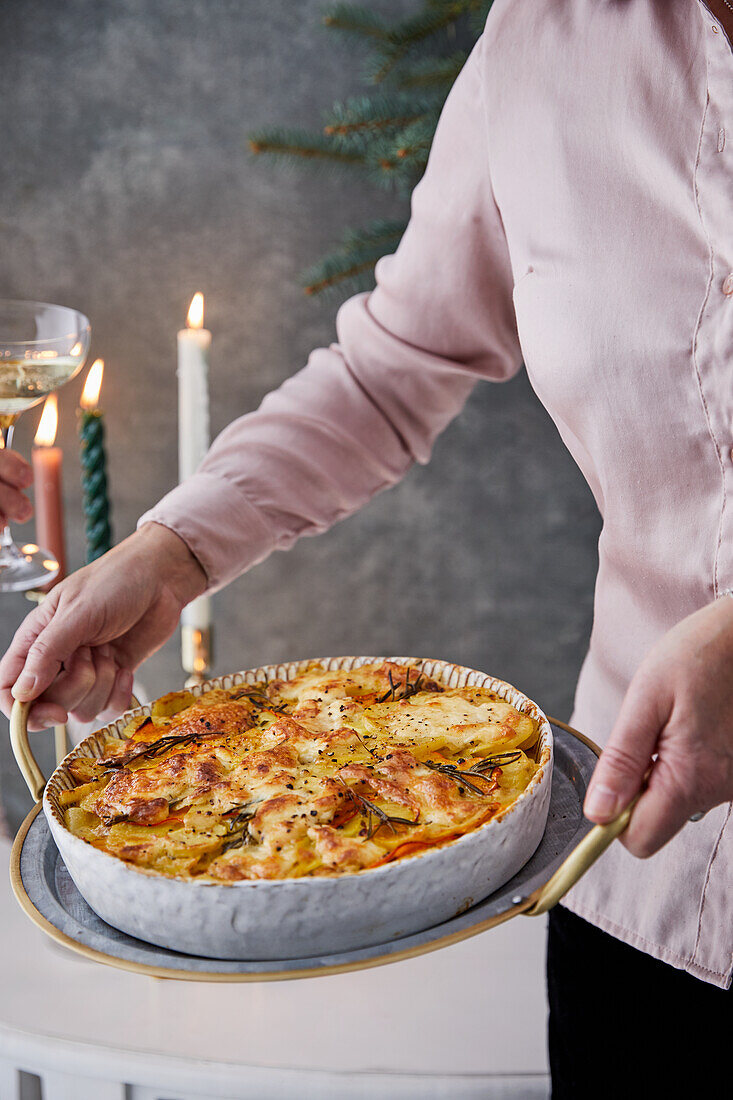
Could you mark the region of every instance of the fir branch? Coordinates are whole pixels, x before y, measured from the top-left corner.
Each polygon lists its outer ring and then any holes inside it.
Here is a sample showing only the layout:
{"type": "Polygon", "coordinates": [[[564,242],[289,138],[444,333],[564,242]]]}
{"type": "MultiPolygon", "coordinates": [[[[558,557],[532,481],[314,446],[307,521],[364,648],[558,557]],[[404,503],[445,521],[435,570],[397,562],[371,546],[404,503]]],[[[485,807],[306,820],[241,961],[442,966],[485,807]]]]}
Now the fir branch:
{"type": "Polygon", "coordinates": [[[323,17],[323,23],[328,28],[359,37],[387,41],[390,33],[389,27],[381,17],[365,8],[347,3],[339,3],[326,10],[323,17]]]}
{"type": "MultiPolygon", "coordinates": [[[[359,170],[373,183],[406,195],[424,172],[442,103],[462,67],[471,44],[480,33],[493,0],[422,0],[415,15],[394,21],[372,12],[365,4],[333,3],[323,15],[326,27],[345,34],[369,48],[368,79],[392,89],[390,93],[366,95],[335,104],[326,117],[323,133],[278,129],[252,134],[249,146],[255,154],[266,153],[290,164],[302,163],[333,172],[359,170]]],[[[305,292],[310,295],[326,293],[336,288],[365,289],[373,285],[373,269],[377,260],[396,246],[404,230],[404,223],[376,222],[364,229],[346,235],[339,249],[305,272],[305,292]]]]}
{"type": "Polygon", "coordinates": [[[373,285],[373,272],[376,262],[385,254],[396,249],[406,227],[406,222],[380,220],[363,229],[350,232],[344,237],[340,249],[324,258],[303,274],[304,292],[311,297],[347,285],[353,290],[368,289],[373,285]]]}
{"type": "Polygon", "coordinates": [[[425,169],[434,134],[434,125],[432,120],[423,120],[383,140],[371,142],[365,153],[365,165],[372,179],[380,186],[404,192],[411,190],[418,181],[425,169]]]}
{"type": "Polygon", "coordinates": [[[430,57],[420,61],[416,61],[404,72],[395,74],[395,83],[398,88],[405,89],[436,89],[447,92],[454,82],[466,61],[467,55],[464,51],[458,51],[445,58],[437,57],[430,57]]]}
{"type": "Polygon", "coordinates": [[[423,118],[427,113],[434,114],[434,106],[424,99],[409,95],[392,93],[383,95],[354,97],[342,103],[336,102],[326,117],[323,134],[340,142],[371,137],[375,133],[382,133],[400,129],[423,118]]]}
{"type": "Polygon", "coordinates": [[[387,41],[379,46],[374,56],[367,64],[366,75],[374,83],[379,83],[385,80],[400,61],[411,54],[428,39],[441,32],[455,27],[456,22],[466,13],[466,3],[471,0],[451,0],[437,8],[429,9],[400,22],[392,27],[387,41]]]}
{"type": "Polygon", "coordinates": [[[422,12],[401,21],[392,27],[389,37],[390,45],[397,47],[412,47],[444,29],[475,9],[480,0],[446,0],[422,12]]]}
{"type": "Polygon", "coordinates": [[[294,157],[306,160],[315,160],[332,161],[341,164],[364,165],[364,156],[360,151],[343,149],[323,135],[301,131],[276,128],[268,131],[260,131],[249,136],[248,141],[250,150],[257,155],[265,153],[279,157],[294,157]]]}

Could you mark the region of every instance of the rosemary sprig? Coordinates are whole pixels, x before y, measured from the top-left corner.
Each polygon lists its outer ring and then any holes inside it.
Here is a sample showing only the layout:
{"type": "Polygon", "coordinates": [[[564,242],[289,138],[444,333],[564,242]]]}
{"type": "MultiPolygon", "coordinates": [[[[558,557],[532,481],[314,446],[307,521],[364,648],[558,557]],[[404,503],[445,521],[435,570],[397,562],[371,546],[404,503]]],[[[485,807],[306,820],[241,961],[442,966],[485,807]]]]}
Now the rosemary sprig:
{"type": "Polygon", "coordinates": [[[421,761],[425,766],[448,776],[481,797],[488,797],[489,792],[482,790],[471,781],[470,777],[475,777],[491,783],[494,777],[495,770],[506,764],[514,762],[522,756],[520,750],[497,754],[484,758],[470,768],[462,770],[453,764],[439,764],[427,760],[421,761]]]}
{"type": "Polygon", "coordinates": [[[255,843],[255,839],[249,831],[249,825],[255,815],[257,807],[260,803],[248,803],[240,807],[236,815],[229,821],[229,838],[224,843],[221,850],[222,854],[231,849],[255,843]]]}
{"type": "Polygon", "coordinates": [[[136,750],[128,754],[122,754],[121,757],[98,762],[105,772],[123,768],[133,761],[140,759],[153,759],[162,755],[171,748],[199,742],[202,738],[216,734],[199,731],[180,735],[167,735],[152,743],[146,743],[136,750]]]}
{"type": "MultiPolygon", "coordinates": [[[[458,784],[467,788],[480,797],[487,797],[488,792],[480,788],[471,781],[468,777],[469,773],[458,769],[455,765],[444,764],[440,764],[425,760],[421,762],[427,767],[451,778],[458,784]]],[[[480,772],[470,772],[479,778],[489,781],[489,777],[484,775],[480,772]]]]}
{"type": "Polygon", "coordinates": [[[380,759],[374,751],[364,742],[362,738],[356,730],[352,727],[348,727],[354,734],[359,742],[366,751],[375,759],[380,759]]]}
{"type": "Polygon", "coordinates": [[[232,694],[231,698],[238,701],[243,698],[249,698],[253,703],[261,709],[269,709],[284,714],[288,713],[286,706],[283,704],[277,704],[268,698],[259,688],[242,688],[236,694],[232,694]]]}
{"type": "Polygon", "coordinates": [[[417,821],[390,815],[350,787],[344,783],[349,796],[355,801],[360,812],[367,816],[367,839],[371,839],[383,825],[387,825],[393,834],[395,832],[394,825],[399,824],[411,826],[417,825],[417,821]],[[378,824],[374,825],[373,818],[377,818],[378,824]]]}
{"type": "Polygon", "coordinates": [[[471,774],[480,773],[488,769],[493,770],[504,765],[518,761],[522,755],[521,749],[497,754],[484,758],[467,770],[471,774]]]}
{"type": "Polygon", "coordinates": [[[391,668],[388,673],[390,688],[383,696],[377,699],[377,705],[389,701],[403,700],[408,698],[422,690],[421,685],[423,678],[423,674],[419,672],[415,681],[410,681],[410,670],[408,670],[404,689],[401,695],[396,694],[400,685],[396,683],[393,677],[391,668]]]}

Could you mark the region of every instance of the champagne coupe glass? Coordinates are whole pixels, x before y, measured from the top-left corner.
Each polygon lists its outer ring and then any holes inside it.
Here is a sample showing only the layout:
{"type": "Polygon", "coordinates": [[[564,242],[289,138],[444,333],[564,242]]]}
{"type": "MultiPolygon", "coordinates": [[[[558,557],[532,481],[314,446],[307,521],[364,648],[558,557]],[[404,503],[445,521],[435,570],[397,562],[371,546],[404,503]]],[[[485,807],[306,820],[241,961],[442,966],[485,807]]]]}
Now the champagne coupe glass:
{"type": "MultiPolygon", "coordinates": [[[[89,320],[81,313],[70,308],[32,301],[0,300],[0,428],[2,448],[11,447],[15,423],[21,414],[68,381],[80,370],[87,356],[91,332],[89,320]]],[[[9,529],[6,525],[0,532],[0,592],[24,590],[44,585],[58,574],[59,565],[50,552],[33,544],[18,547],[13,540],[9,529]]]]}

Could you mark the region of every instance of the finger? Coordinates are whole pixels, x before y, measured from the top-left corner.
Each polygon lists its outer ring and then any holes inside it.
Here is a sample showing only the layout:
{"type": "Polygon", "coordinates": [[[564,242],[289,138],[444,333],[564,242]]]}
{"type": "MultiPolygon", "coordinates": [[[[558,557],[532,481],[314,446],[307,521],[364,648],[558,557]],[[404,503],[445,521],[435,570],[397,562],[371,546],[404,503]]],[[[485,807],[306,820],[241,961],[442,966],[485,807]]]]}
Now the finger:
{"type": "Polygon", "coordinates": [[[48,729],[56,725],[65,724],[68,719],[68,713],[58,705],[42,702],[33,705],[29,713],[27,721],[27,728],[31,731],[35,731],[48,729]]]}
{"type": "Polygon", "coordinates": [[[84,645],[74,653],[51,685],[43,694],[38,703],[53,704],[62,707],[67,713],[71,713],[93,689],[96,677],[95,666],[90,648],[84,645]]]}
{"type": "Polygon", "coordinates": [[[0,509],[7,518],[17,522],[25,522],[30,519],[33,514],[33,508],[27,497],[17,489],[0,481],[0,509]]]}
{"type": "Polygon", "coordinates": [[[634,810],[630,824],[620,839],[629,852],[639,858],[647,858],[661,849],[685,824],[694,809],[692,802],[682,796],[679,786],[669,774],[669,770],[661,760],[652,768],[648,786],[634,810]]]}
{"type": "Polygon", "coordinates": [[[120,669],[118,673],[106,706],[99,716],[100,721],[104,723],[111,721],[130,707],[133,684],[133,673],[126,669],[120,669]]]}
{"type": "Polygon", "coordinates": [[[27,489],[33,484],[33,471],[31,466],[18,452],[11,450],[3,450],[0,463],[0,480],[18,489],[27,489]]]}
{"type": "Polygon", "coordinates": [[[635,809],[628,827],[621,839],[630,852],[641,859],[656,853],[684,827],[695,812],[706,812],[730,798],[719,756],[692,750],[682,737],[668,737],[669,725],[657,758],[649,776],[646,788],[635,809]]]}
{"type": "Polygon", "coordinates": [[[585,816],[596,823],[604,824],[614,819],[632,800],[640,790],[657,744],[658,738],[672,704],[665,699],[661,699],[654,686],[643,679],[639,682],[633,681],[628,690],[612,733],[592,776],[584,805],[585,816]]]}
{"type": "MultiPolygon", "coordinates": [[[[113,661],[113,666],[116,670],[108,696],[102,704],[91,702],[88,707],[93,713],[87,718],[88,710],[81,714],[78,706],[73,712],[73,717],[80,721],[90,721],[97,717],[101,725],[111,721],[130,707],[133,684],[133,673],[126,669],[118,669],[113,661]]],[[[47,692],[31,709],[28,718],[28,729],[32,731],[46,729],[58,724],[67,723],[70,714],[60,705],[49,700],[47,692]]],[[[84,707],[87,708],[87,700],[84,700],[84,707]]],[[[53,694],[54,686],[48,691],[53,694]]]]}
{"type": "MultiPolygon", "coordinates": [[[[22,700],[36,699],[51,685],[63,665],[70,667],[74,656],[81,645],[88,640],[86,619],[71,615],[53,616],[28,645],[28,638],[37,632],[31,625],[26,636],[16,646],[15,639],[11,648],[13,652],[11,664],[16,665],[25,648],[25,659],[17,679],[11,687],[13,697],[22,700]]],[[[45,613],[47,599],[38,610],[45,613]]]]}
{"type": "Polygon", "coordinates": [[[94,671],[94,680],[91,688],[85,696],[75,705],[69,708],[73,717],[82,722],[91,722],[107,707],[108,701],[116,680],[117,672],[117,666],[111,654],[111,648],[107,645],[92,648],[91,654],[94,671]]]}

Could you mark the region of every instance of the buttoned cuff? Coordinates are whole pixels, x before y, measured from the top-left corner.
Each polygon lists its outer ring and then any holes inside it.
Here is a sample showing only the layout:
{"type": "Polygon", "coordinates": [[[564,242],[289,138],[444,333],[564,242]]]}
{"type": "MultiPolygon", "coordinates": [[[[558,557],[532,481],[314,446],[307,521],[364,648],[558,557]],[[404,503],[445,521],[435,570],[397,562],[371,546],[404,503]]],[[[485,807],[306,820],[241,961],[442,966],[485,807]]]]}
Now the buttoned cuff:
{"type": "Polygon", "coordinates": [[[237,487],[222,478],[199,471],[170,492],[156,505],[139,518],[137,528],[152,521],[170,529],[184,541],[203,569],[208,579],[207,592],[212,592],[222,587],[252,566],[267,557],[275,547],[275,538],[269,525],[259,510],[254,507],[237,487]]]}

